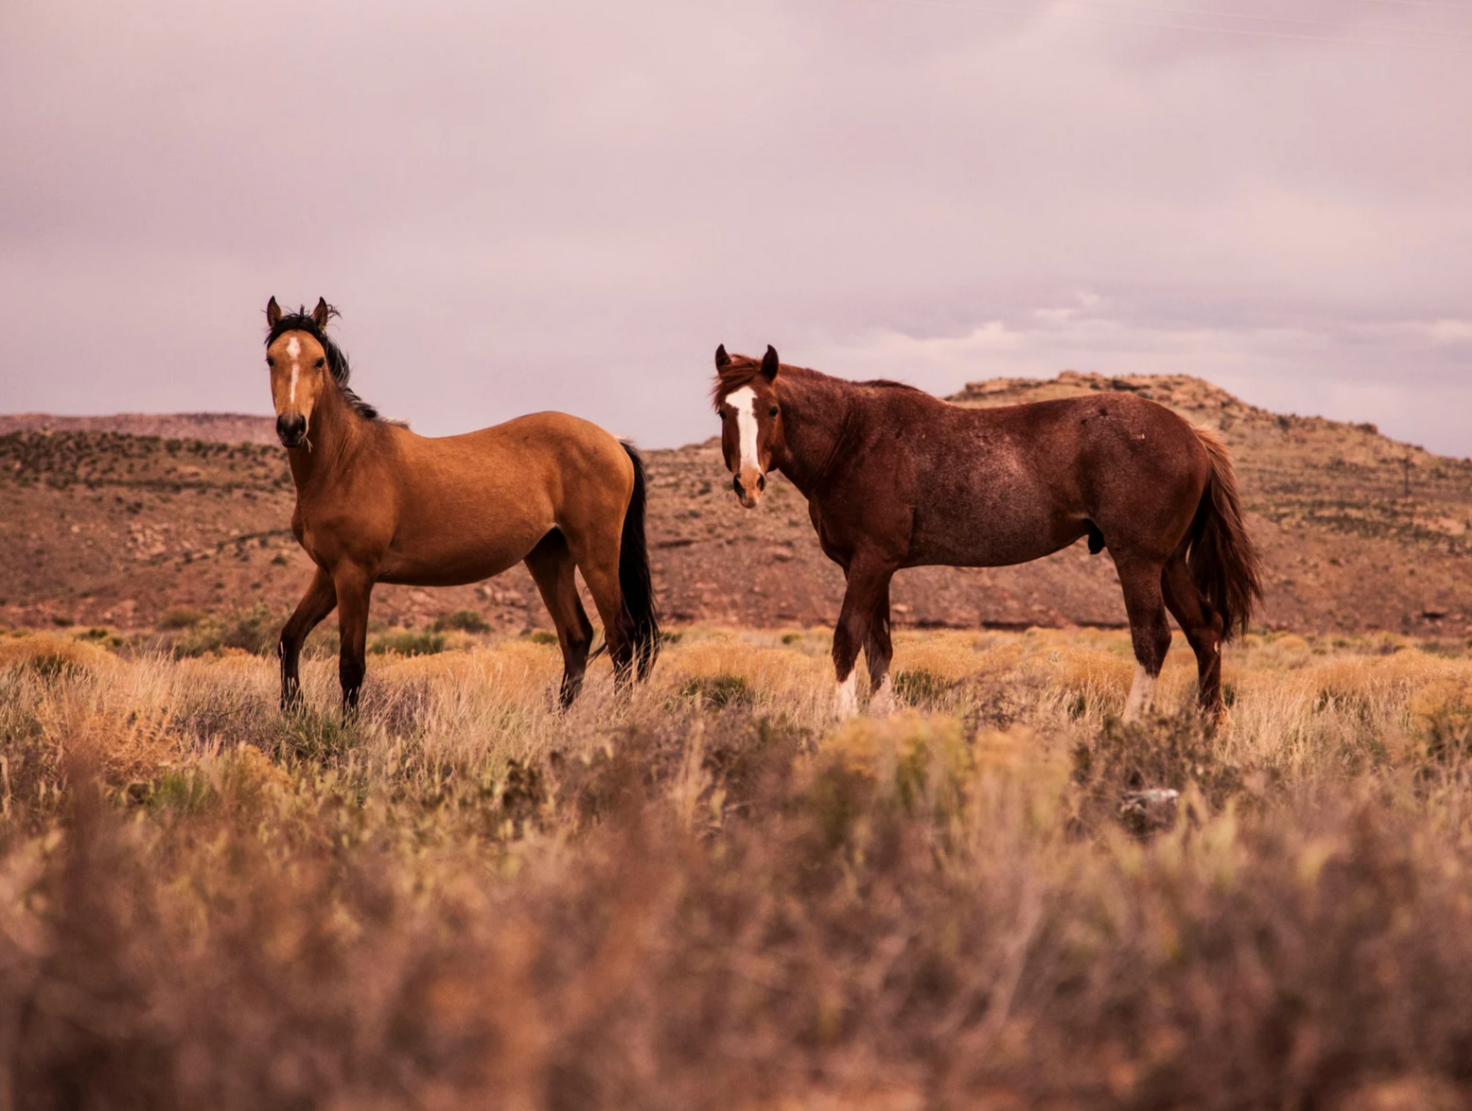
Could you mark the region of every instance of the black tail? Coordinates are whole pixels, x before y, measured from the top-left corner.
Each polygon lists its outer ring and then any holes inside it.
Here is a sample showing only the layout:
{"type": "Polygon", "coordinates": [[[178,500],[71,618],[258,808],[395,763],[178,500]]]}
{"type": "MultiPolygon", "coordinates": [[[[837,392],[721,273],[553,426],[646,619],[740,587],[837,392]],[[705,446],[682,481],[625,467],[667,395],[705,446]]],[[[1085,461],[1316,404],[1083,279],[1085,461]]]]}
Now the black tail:
{"type": "Polygon", "coordinates": [[[1238,629],[1245,633],[1254,607],[1262,601],[1261,558],[1245,527],[1230,454],[1217,435],[1198,427],[1196,433],[1211,460],[1211,472],[1194,525],[1188,563],[1192,577],[1198,588],[1224,620],[1224,639],[1230,640],[1238,629]]]}
{"type": "Polygon", "coordinates": [[[626,631],[640,680],[646,678],[653,666],[659,651],[660,639],[657,606],[652,583],[645,523],[647,494],[647,484],[643,460],[635,448],[626,441],[623,445],[634,467],[634,486],[623,524],[619,569],[619,576],[625,611],[626,631]]]}

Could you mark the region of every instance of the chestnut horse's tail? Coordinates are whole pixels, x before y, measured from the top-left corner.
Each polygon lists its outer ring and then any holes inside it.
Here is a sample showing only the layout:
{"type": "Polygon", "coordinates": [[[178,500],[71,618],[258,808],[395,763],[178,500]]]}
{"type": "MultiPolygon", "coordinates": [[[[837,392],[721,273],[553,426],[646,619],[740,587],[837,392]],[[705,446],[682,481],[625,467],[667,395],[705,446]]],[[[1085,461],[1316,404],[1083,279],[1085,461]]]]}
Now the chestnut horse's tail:
{"type": "Polygon", "coordinates": [[[660,647],[660,634],[656,601],[652,582],[645,522],[647,495],[647,482],[642,457],[631,444],[623,441],[622,445],[634,466],[634,482],[632,494],[624,517],[619,567],[619,577],[629,635],[639,678],[644,679],[652,668],[660,647]]]}
{"type": "Polygon", "coordinates": [[[1260,556],[1245,527],[1232,461],[1227,448],[1213,431],[1196,427],[1195,432],[1210,459],[1210,474],[1190,533],[1189,570],[1198,589],[1223,618],[1225,640],[1239,630],[1245,633],[1254,606],[1262,600],[1260,556]]]}

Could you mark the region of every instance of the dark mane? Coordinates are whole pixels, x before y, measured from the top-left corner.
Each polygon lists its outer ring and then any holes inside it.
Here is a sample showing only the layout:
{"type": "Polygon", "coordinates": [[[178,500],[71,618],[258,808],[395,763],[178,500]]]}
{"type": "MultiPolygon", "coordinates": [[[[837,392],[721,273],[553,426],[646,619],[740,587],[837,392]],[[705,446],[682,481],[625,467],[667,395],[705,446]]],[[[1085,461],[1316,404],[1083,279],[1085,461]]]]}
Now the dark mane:
{"type": "MultiPolygon", "coordinates": [[[[303,307],[294,313],[283,314],[269,332],[266,341],[268,347],[283,334],[292,331],[303,331],[310,335],[323,347],[329,370],[348,404],[357,415],[368,420],[378,420],[379,414],[375,407],[361,399],[349,386],[350,366],[346,355],[317,325],[312,315],[303,307]]],[[[329,306],[328,310],[329,318],[339,315],[337,311],[329,306]]]]}
{"type": "MultiPolygon", "coordinates": [[[[728,395],[750,384],[761,372],[762,360],[740,355],[732,355],[729,364],[717,372],[717,378],[712,390],[713,407],[718,410],[728,395]]],[[[926,393],[911,385],[886,379],[855,381],[834,377],[811,369],[781,364],[779,379],[821,380],[844,388],[856,387],[903,390],[920,393],[926,393]]]]}

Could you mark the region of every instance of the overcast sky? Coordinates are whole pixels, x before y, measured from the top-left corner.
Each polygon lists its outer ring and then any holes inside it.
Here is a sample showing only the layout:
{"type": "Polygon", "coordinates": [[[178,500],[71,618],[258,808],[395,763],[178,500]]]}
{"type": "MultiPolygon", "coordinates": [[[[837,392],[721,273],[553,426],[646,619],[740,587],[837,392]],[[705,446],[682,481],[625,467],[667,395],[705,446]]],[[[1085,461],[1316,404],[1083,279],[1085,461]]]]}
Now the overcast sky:
{"type": "Polygon", "coordinates": [[[264,304],[333,301],[362,396],[428,434],[462,431],[543,407],[570,410],[651,447],[702,439],[718,430],[706,400],[714,346],[754,353],[774,342],[785,360],[852,377],[892,376],[943,394],[981,377],[1078,371],[1197,373],[1270,408],[1378,422],[1384,431],[1447,453],[1472,456],[1472,0],[1071,0],[752,0],[237,3],[8,0],[0,6],[0,411],[271,411],[263,354],[264,304]]]}

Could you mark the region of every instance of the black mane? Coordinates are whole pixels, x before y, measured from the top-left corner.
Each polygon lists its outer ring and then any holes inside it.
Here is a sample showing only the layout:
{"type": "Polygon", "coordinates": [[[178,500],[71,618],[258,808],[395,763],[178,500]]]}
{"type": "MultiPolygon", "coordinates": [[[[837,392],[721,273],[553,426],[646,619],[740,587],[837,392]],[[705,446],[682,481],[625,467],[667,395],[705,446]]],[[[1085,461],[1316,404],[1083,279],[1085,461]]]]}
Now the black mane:
{"type": "MultiPolygon", "coordinates": [[[[296,313],[283,314],[270,331],[266,340],[267,347],[287,331],[302,331],[312,336],[323,348],[329,370],[348,404],[357,415],[368,420],[379,420],[379,414],[375,407],[361,399],[349,386],[350,366],[346,354],[319,328],[311,314],[302,307],[296,313]]],[[[328,307],[329,318],[338,315],[337,310],[328,307]]]]}

